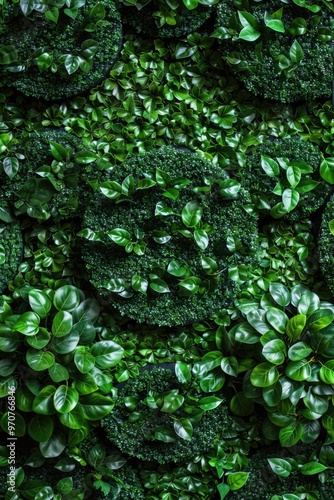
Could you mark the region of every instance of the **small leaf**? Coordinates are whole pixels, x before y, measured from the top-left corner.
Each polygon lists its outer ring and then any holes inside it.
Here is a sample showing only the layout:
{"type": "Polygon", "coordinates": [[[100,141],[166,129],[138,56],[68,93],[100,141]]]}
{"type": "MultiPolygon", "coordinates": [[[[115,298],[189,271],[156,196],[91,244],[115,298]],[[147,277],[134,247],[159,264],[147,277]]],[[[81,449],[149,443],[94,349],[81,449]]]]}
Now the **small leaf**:
{"type": "Polygon", "coordinates": [[[185,418],[180,418],[174,422],[174,430],[175,432],[180,438],[188,441],[191,440],[193,433],[193,427],[190,420],[185,418]]]}
{"type": "Polygon", "coordinates": [[[277,162],[269,157],[264,155],[261,155],[261,166],[266,173],[269,177],[275,177],[279,175],[280,169],[280,168],[277,162]]]}

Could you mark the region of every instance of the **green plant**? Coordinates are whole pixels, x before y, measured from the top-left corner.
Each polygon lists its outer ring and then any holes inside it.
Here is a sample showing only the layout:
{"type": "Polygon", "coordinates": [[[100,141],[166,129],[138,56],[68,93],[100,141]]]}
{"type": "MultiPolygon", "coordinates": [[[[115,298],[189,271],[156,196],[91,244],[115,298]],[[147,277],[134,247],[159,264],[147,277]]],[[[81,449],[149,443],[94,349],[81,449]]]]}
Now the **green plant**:
{"type": "Polygon", "coordinates": [[[255,215],[247,214],[248,196],[237,181],[227,178],[222,170],[193,154],[170,148],[163,148],[131,159],[99,186],[99,192],[86,211],[82,230],[78,234],[86,239],[83,249],[83,256],[91,281],[102,295],[109,298],[123,313],[140,321],[162,325],[183,324],[209,317],[230,300],[234,284],[241,281],[247,273],[247,266],[255,249],[257,234],[255,215]],[[244,230],[246,219],[248,227],[244,230]]]}
{"type": "Polygon", "coordinates": [[[220,45],[222,55],[235,75],[242,81],[251,92],[269,99],[289,102],[330,96],[332,72],[327,69],[333,67],[333,58],[331,45],[327,43],[333,39],[332,22],[332,10],[324,6],[310,5],[306,2],[290,2],[274,1],[249,2],[243,1],[235,3],[231,0],[226,0],[218,5],[216,29],[212,36],[223,40],[220,45]]]}
{"type": "Polygon", "coordinates": [[[7,204],[3,200],[0,204],[0,285],[0,291],[3,292],[8,285],[8,282],[13,279],[17,271],[19,265],[23,257],[23,240],[20,225],[11,214],[7,204]]]}
{"type": "Polygon", "coordinates": [[[93,151],[84,149],[83,143],[76,137],[61,130],[44,130],[44,131],[32,133],[25,137],[20,144],[20,160],[15,160],[15,148],[12,153],[13,156],[7,158],[11,163],[11,168],[6,168],[2,175],[3,183],[3,195],[14,207],[15,214],[20,215],[26,213],[31,217],[41,220],[66,218],[80,214],[87,203],[92,190],[88,182],[99,176],[93,170],[97,156],[93,151]]]}
{"type": "Polygon", "coordinates": [[[333,259],[333,236],[334,200],[332,196],[330,200],[327,204],[322,214],[322,218],[319,237],[318,254],[320,269],[325,280],[332,293],[334,292],[333,259]]]}
{"type": "Polygon", "coordinates": [[[297,221],[303,217],[308,216],[322,205],[328,192],[328,186],[321,180],[319,172],[322,157],[319,149],[308,142],[295,138],[286,138],[282,139],[275,139],[260,145],[248,155],[246,164],[242,171],[242,185],[250,191],[254,205],[261,215],[269,214],[277,219],[283,217],[292,221],[297,221]]]}
{"type": "Polygon", "coordinates": [[[102,79],[118,56],[122,35],[120,16],[115,7],[114,2],[95,2],[91,0],[63,1],[54,2],[51,7],[37,2],[21,2],[22,10],[18,8],[18,4],[14,4],[7,20],[2,21],[0,37],[0,63],[2,67],[2,83],[14,87],[27,95],[50,100],[71,96],[87,90],[102,79]]]}
{"type": "Polygon", "coordinates": [[[202,454],[214,445],[219,436],[223,435],[227,428],[229,421],[223,399],[213,396],[202,397],[200,390],[191,379],[190,371],[184,368],[179,372],[179,379],[171,370],[155,367],[150,371],[142,371],[136,379],[127,381],[116,399],[113,412],[101,421],[110,442],[117,445],[121,451],[135,457],[150,461],[154,460],[160,463],[185,461],[202,454]]]}

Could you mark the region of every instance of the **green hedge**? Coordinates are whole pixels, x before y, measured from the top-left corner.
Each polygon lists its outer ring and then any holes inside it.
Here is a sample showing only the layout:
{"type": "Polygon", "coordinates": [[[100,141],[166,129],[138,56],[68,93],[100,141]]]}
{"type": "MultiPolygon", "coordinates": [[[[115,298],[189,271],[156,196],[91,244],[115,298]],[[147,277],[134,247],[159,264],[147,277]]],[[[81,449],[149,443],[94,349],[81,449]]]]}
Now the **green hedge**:
{"type": "Polygon", "coordinates": [[[191,459],[206,452],[215,444],[218,437],[224,434],[231,423],[228,418],[227,409],[224,402],[216,408],[206,411],[200,408],[202,394],[191,382],[181,384],[175,374],[169,369],[155,367],[150,371],[146,370],[142,372],[134,379],[128,380],[120,390],[115,402],[115,406],[111,414],[101,421],[106,431],[107,438],[123,452],[140,459],[162,463],[173,462],[183,462],[191,459]]]}
{"type": "Polygon", "coordinates": [[[321,272],[331,292],[334,293],[334,239],[333,227],[334,211],[334,199],[332,195],[323,212],[322,217],[318,243],[318,255],[321,272]]]}
{"type": "MultiPolygon", "coordinates": [[[[9,281],[13,279],[18,269],[18,267],[23,257],[23,241],[19,222],[14,221],[10,223],[0,222],[0,292],[5,290],[9,281]]],[[[2,202],[2,208],[7,209],[6,205],[2,202]]]]}
{"type": "Polygon", "coordinates": [[[31,11],[28,17],[24,16],[17,3],[7,15],[0,28],[0,45],[15,48],[16,52],[12,51],[3,58],[1,74],[2,83],[19,91],[28,96],[32,96],[40,99],[53,100],[74,96],[87,91],[105,78],[113,65],[121,49],[122,31],[120,16],[113,1],[105,1],[98,3],[93,0],[86,0],[83,6],[79,6],[77,13],[70,16],[65,14],[61,9],[58,10],[59,18],[54,17],[50,20],[39,12],[31,11]],[[70,60],[57,62],[61,56],[75,56],[70,60]],[[79,55],[82,59],[74,59],[79,55]],[[92,44],[92,40],[98,43],[92,44]]]}
{"type": "Polygon", "coordinates": [[[2,172],[3,192],[9,203],[13,205],[16,216],[26,213],[31,217],[43,220],[51,217],[57,220],[78,215],[83,212],[83,208],[87,203],[92,191],[87,181],[94,176],[94,162],[87,165],[81,164],[76,155],[84,150],[84,145],[80,139],[60,129],[49,129],[31,133],[23,139],[20,148],[23,157],[18,163],[16,171],[12,171],[9,176],[2,172]]]}
{"type": "Polygon", "coordinates": [[[109,299],[123,314],[142,322],[163,325],[184,324],[210,317],[231,302],[231,298],[235,292],[235,277],[239,271],[239,266],[253,261],[257,235],[256,216],[248,214],[245,208],[251,202],[247,192],[235,181],[227,178],[224,171],[194,154],[167,147],[129,159],[100,186],[100,191],[106,195],[97,194],[85,213],[81,235],[86,238],[83,247],[83,256],[91,281],[102,296],[109,299]],[[203,210],[203,218],[197,223],[189,211],[189,217],[196,222],[184,223],[183,215],[190,206],[192,211],[203,210]],[[127,183],[132,195],[124,195],[117,191],[123,184],[124,193],[128,192],[127,183]],[[143,188],[144,183],[151,183],[150,187],[143,188]]]}
{"type": "Polygon", "coordinates": [[[247,160],[242,173],[242,184],[251,194],[253,202],[260,214],[265,215],[269,214],[276,218],[284,217],[285,219],[293,222],[298,221],[303,217],[307,217],[322,205],[328,192],[328,187],[321,178],[319,172],[322,156],[318,147],[308,142],[298,138],[286,138],[284,139],[274,139],[255,148],[253,152],[247,155],[247,160]]]}
{"type": "Polygon", "coordinates": [[[306,8],[297,6],[295,2],[284,3],[277,0],[273,2],[263,1],[238,2],[238,8],[233,0],[225,0],[218,5],[215,36],[222,38],[220,49],[222,56],[227,62],[231,70],[244,84],[249,91],[267,99],[285,102],[323,98],[331,96],[331,83],[333,76],[333,54],[331,45],[327,42],[332,39],[331,29],[332,13],[323,6],[323,10],[315,14],[306,8]],[[269,29],[268,18],[265,22],[265,14],[273,15],[283,9],[281,17],[277,14],[275,19],[283,24],[269,29]],[[245,13],[242,23],[239,17],[241,12],[245,13]]]}

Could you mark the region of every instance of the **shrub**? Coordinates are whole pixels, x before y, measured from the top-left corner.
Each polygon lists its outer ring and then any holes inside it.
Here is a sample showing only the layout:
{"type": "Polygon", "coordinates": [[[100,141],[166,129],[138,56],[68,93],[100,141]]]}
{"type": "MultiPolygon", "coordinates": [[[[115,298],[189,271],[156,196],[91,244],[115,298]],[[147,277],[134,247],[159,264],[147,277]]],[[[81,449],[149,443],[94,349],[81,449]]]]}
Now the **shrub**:
{"type": "Polygon", "coordinates": [[[12,156],[12,168],[3,172],[3,193],[10,203],[14,204],[16,216],[25,213],[42,221],[52,216],[55,220],[81,214],[92,190],[87,181],[93,176],[92,164],[84,166],[80,164],[94,161],[95,154],[85,150],[82,141],[76,137],[61,130],[55,129],[32,133],[22,139],[20,160],[14,161],[12,156]]]}
{"type": "Polygon", "coordinates": [[[313,10],[301,2],[281,2],[257,1],[245,2],[238,2],[238,8],[233,0],[225,0],[218,5],[215,36],[222,39],[220,49],[222,55],[235,75],[242,81],[250,92],[274,100],[289,102],[327,97],[331,94],[331,84],[333,69],[333,58],[332,49],[328,41],[334,39],[331,29],[332,17],[326,8],[313,10]]]}
{"type": "Polygon", "coordinates": [[[200,392],[191,381],[182,384],[171,370],[162,368],[154,367],[152,371],[142,371],[136,379],[126,381],[116,400],[112,413],[102,420],[102,425],[106,431],[107,438],[123,452],[140,459],[162,463],[171,462],[180,462],[191,459],[206,452],[226,430],[229,423],[226,407],[222,399],[216,398],[201,398],[200,392]],[[209,405],[213,408],[207,411],[206,402],[210,399],[209,405]],[[219,400],[221,404],[217,407],[219,400]]]}
{"type": "Polygon", "coordinates": [[[272,498],[279,500],[283,497],[279,495],[287,495],[285,498],[291,498],[287,496],[295,494],[292,498],[300,498],[325,499],[332,500],[334,497],[332,489],[332,479],[323,484],[314,475],[307,472],[307,464],[315,464],[314,451],[314,446],[306,445],[300,445],[288,450],[272,447],[264,448],[254,454],[250,459],[248,470],[249,475],[246,483],[240,490],[231,492],[226,496],[226,500],[231,500],[237,497],[240,500],[272,500],[272,498]],[[295,470],[298,463],[299,471],[295,470]],[[329,493],[329,496],[325,496],[325,492],[329,493]]]}
{"type": "Polygon", "coordinates": [[[2,83],[8,86],[12,86],[26,95],[48,100],[53,100],[71,96],[87,91],[106,77],[117,57],[121,47],[122,31],[120,17],[113,1],[105,1],[97,3],[93,0],[86,0],[69,9],[64,1],[59,3],[62,8],[56,7],[41,9],[41,4],[35,7],[34,3],[24,4],[21,11],[18,4],[14,4],[2,23],[0,35],[0,43],[2,47],[2,83]]]}
{"type": "Polygon", "coordinates": [[[0,221],[4,217],[7,221],[9,217],[12,222],[0,222],[0,293],[7,287],[9,281],[14,278],[23,256],[23,243],[20,224],[11,217],[6,203],[2,202],[0,204],[0,221]]]}
{"type": "Polygon", "coordinates": [[[154,2],[149,2],[145,7],[139,10],[136,8],[123,8],[123,21],[136,31],[138,34],[147,36],[151,38],[155,37],[164,39],[171,38],[179,38],[187,35],[197,30],[211,15],[211,9],[201,5],[193,10],[189,10],[181,3],[175,10],[171,8],[164,2],[157,0],[152,1],[154,2]]]}
{"type": "Polygon", "coordinates": [[[185,324],[211,316],[230,301],[240,272],[244,271],[256,250],[256,217],[245,212],[250,200],[247,193],[236,181],[226,178],[226,174],[219,168],[193,154],[167,147],[132,158],[100,185],[100,191],[85,212],[83,229],[79,234],[87,240],[83,247],[83,256],[91,281],[103,297],[109,298],[121,312],[138,321],[166,325],[185,324]]]}
{"type": "Polygon", "coordinates": [[[333,195],[323,211],[319,236],[318,254],[320,269],[327,284],[332,293],[334,293],[334,254],[333,250],[334,244],[333,221],[334,217],[334,198],[333,195]]]}
{"type": "Polygon", "coordinates": [[[256,208],[260,214],[269,214],[276,218],[283,217],[293,222],[298,221],[303,217],[308,216],[323,204],[328,191],[326,184],[322,181],[319,172],[322,157],[318,147],[300,139],[291,138],[273,140],[260,145],[251,153],[247,157],[246,165],[242,171],[242,185],[249,190],[256,208]]]}

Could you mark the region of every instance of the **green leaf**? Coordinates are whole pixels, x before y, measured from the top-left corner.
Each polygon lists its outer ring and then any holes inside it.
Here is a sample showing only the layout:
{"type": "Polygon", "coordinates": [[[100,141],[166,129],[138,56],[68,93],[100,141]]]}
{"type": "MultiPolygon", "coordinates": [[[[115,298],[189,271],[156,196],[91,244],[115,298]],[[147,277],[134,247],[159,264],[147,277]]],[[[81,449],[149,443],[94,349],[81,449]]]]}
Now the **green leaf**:
{"type": "Polygon", "coordinates": [[[182,221],[187,227],[196,227],[200,220],[201,220],[203,212],[203,209],[197,201],[191,201],[186,204],[181,213],[182,221]]]}
{"type": "Polygon", "coordinates": [[[284,207],[287,211],[287,212],[291,212],[298,204],[300,197],[299,193],[297,190],[293,189],[285,189],[283,192],[282,196],[282,200],[284,207]]]}
{"type": "Polygon", "coordinates": [[[80,372],[83,373],[88,373],[95,365],[95,359],[93,355],[88,351],[79,349],[81,350],[76,350],[74,357],[74,361],[75,365],[80,372]]]}
{"type": "Polygon", "coordinates": [[[293,35],[301,35],[306,33],[307,31],[307,24],[304,18],[298,17],[294,19],[293,20],[289,26],[289,32],[293,35]]]}
{"type": "Polygon", "coordinates": [[[277,162],[269,157],[264,155],[261,155],[261,166],[266,173],[269,177],[275,177],[279,175],[280,169],[280,168],[277,162]]]}
{"type": "Polygon", "coordinates": [[[53,320],[52,325],[52,334],[57,337],[62,337],[70,333],[71,330],[73,325],[73,319],[71,314],[67,311],[59,310],[61,311],[58,311],[53,320]]]}
{"type": "Polygon", "coordinates": [[[226,481],[231,490],[231,491],[235,491],[241,488],[246,482],[249,476],[249,472],[235,472],[228,475],[226,481]]]}
{"type": "Polygon", "coordinates": [[[92,39],[86,39],[81,45],[80,55],[86,59],[91,59],[95,54],[98,50],[99,46],[98,42],[92,39]]]}
{"type": "Polygon", "coordinates": [[[41,317],[39,318],[45,318],[49,313],[52,306],[52,302],[45,292],[37,289],[29,290],[28,297],[30,306],[35,313],[41,317]]]}
{"type": "Polygon", "coordinates": [[[3,169],[10,179],[12,180],[18,172],[19,170],[19,162],[17,158],[15,157],[6,157],[3,161],[3,169]]]}
{"type": "Polygon", "coordinates": [[[329,309],[322,309],[320,310],[315,312],[310,315],[307,320],[307,326],[311,333],[315,333],[325,328],[333,322],[334,317],[334,313],[329,309]]]}
{"type": "Polygon", "coordinates": [[[252,400],[246,397],[244,393],[243,392],[239,392],[233,396],[230,402],[230,408],[231,410],[235,415],[243,417],[244,416],[249,416],[253,414],[254,410],[254,404],[252,400]]]}
{"type": "Polygon", "coordinates": [[[303,428],[302,425],[298,422],[294,422],[294,423],[280,429],[279,434],[279,438],[280,442],[283,447],[291,447],[298,443],[302,437],[303,432],[303,428]]]}
{"type": "Polygon", "coordinates": [[[226,179],[222,181],[221,181],[218,188],[218,191],[221,196],[227,199],[233,199],[237,198],[241,185],[239,182],[234,179],[226,179]]]}
{"type": "Polygon", "coordinates": [[[32,336],[37,334],[39,330],[40,317],[34,312],[27,312],[22,314],[14,324],[13,329],[27,336],[32,336]]]}
{"type": "Polygon", "coordinates": [[[275,383],[278,379],[279,373],[275,367],[270,362],[264,362],[257,365],[252,371],[250,379],[252,384],[256,387],[268,387],[275,383]]]}
{"type": "Polygon", "coordinates": [[[295,40],[290,48],[289,55],[291,60],[297,64],[301,62],[304,57],[304,53],[301,46],[300,45],[297,40],[295,40]]]}
{"type": "Polygon", "coordinates": [[[66,439],[65,435],[61,431],[57,431],[53,433],[50,439],[45,442],[40,443],[40,450],[42,454],[45,458],[51,458],[58,457],[64,450],[66,446],[66,439]]]}
{"type": "Polygon", "coordinates": [[[185,383],[190,381],[191,379],[191,371],[189,365],[182,361],[178,360],[177,359],[175,366],[175,373],[180,383],[185,383]]]}
{"type": "Polygon", "coordinates": [[[282,21],[277,19],[272,19],[267,22],[266,21],[266,26],[274,31],[282,33],[286,32],[285,31],[284,25],[282,21]]]}
{"type": "Polygon", "coordinates": [[[101,183],[99,186],[100,191],[107,197],[111,199],[117,199],[122,193],[122,186],[118,183],[114,181],[108,181],[101,183]]]}
{"type": "Polygon", "coordinates": [[[318,462],[312,461],[308,462],[301,467],[301,473],[305,475],[311,475],[318,474],[329,468],[324,465],[318,462]]]}
{"type": "Polygon", "coordinates": [[[303,314],[299,314],[295,316],[291,318],[290,318],[286,326],[286,332],[289,337],[294,341],[296,341],[302,333],[306,325],[307,317],[303,314]]]}
{"type": "Polygon", "coordinates": [[[309,291],[305,291],[307,292],[303,293],[297,305],[298,312],[305,315],[309,315],[319,309],[320,305],[320,300],[318,296],[314,293],[309,291]]]}
{"type": "Polygon", "coordinates": [[[71,285],[66,285],[57,289],[54,296],[53,303],[57,310],[74,311],[79,305],[81,300],[79,290],[75,287],[71,285]]]}
{"type": "Polygon", "coordinates": [[[328,360],[321,368],[319,374],[321,380],[327,384],[331,385],[334,384],[334,360],[328,360]]]}
{"type": "Polygon", "coordinates": [[[285,333],[285,330],[287,326],[289,319],[287,315],[284,312],[277,308],[271,307],[269,307],[266,312],[266,318],[267,320],[274,329],[281,333],[285,333]]]}
{"type": "Polygon", "coordinates": [[[78,332],[73,329],[69,334],[62,337],[55,337],[53,340],[53,347],[55,352],[59,354],[67,354],[73,351],[76,347],[79,342],[80,338],[80,336],[78,332]]]}
{"type": "Polygon", "coordinates": [[[270,459],[267,459],[270,466],[274,473],[282,477],[288,477],[290,474],[292,470],[292,466],[291,465],[287,460],[279,458],[274,458],[270,459]]]}
{"type": "Polygon", "coordinates": [[[77,404],[79,400],[79,394],[74,388],[64,385],[60,385],[57,389],[54,394],[53,399],[55,409],[60,413],[67,413],[74,409],[77,404]]]}
{"type": "Polygon", "coordinates": [[[17,51],[15,47],[11,45],[1,45],[0,48],[0,65],[8,65],[18,60],[18,55],[17,51]]]}
{"type": "Polygon", "coordinates": [[[160,244],[166,244],[171,239],[171,235],[169,235],[166,231],[162,231],[154,230],[152,233],[152,237],[154,241],[160,244]]]}
{"type": "Polygon", "coordinates": [[[206,411],[214,409],[218,407],[223,401],[222,399],[214,396],[206,396],[208,397],[201,398],[198,403],[200,408],[206,411]]]}
{"type": "Polygon", "coordinates": [[[208,235],[205,230],[199,229],[195,229],[194,234],[195,241],[198,246],[199,246],[201,250],[205,250],[207,247],[209,243],[209,239],[208,235]]]}
{"type": "Polygon", "coordinates": [[[289,362],[285,370],[286,375],[290,378],[297,381],[303,381],[308,379],[311,375],[311,367],[309,363],[305,360],[301,360],[299,361],[293,361],[289,362]]]}
{"type": "Polygon", "coordinates": [[[262,351],[263,356],[271,363],[278,365],[283,363],[285,361],[286,351],[286,347],[284,343],[281,339],[275,339],[266,343],[263,348],[262,351]]]}
{"type": "Polygon", "coordinates": [[[53,401],[53,397],[57,387],[50,385],[47,386],[42,388],[38,394],[34,399],[33,404],[33,411],[38,414],[46,415],[50,415],[56,412],[54,408],[53,401]]]}
{"type": "Polygon", "coordinates": [[[123,246],[125,247],[131,240],[131,236],[129,232],[121,228],[116,228],[106,233],[112,241],[113,241],[118,245],[123,246]]]}
{"type": "Polygon", "coordinates": [[[288,351],[288,356],[291,361],[298,361],[306,358],[309,354],[313,352],[313,350],[306,342],[302,341],[291,346],[288,351]]]}
{"type": "Polygon", "coordinates": [[[28,426],[28,430],[29,434],[35,441],[39,442],[43,442],[48,440],[52,435],[54,427],[53,419],[48,415],[40,415],[36,414],[30,421],[28,426]]]}
{"type": "Polygon", "coordinates": [[[70,75],[74,73],[79,69],[80,65],[80,58],[77,56],[72,54],[68,54],[65,58],[64,63],[65,68],[68,74],[70,75]]]}
{"type": "Polygon", "coordinates": [[[52,380],[57,383],[64,381],[69,379],[70,377],[69,373],[66,367],[56,362],[48,369],[48,372],[52,380]]]}
{"type": "Polygon", "coordinates": [[[109,368],[116,366],[121,360],[124,353],[124,349],[118,344],[110,340],[105,340],[94,343],[91,349],[91,353],[95,358],[95,364],[97,367],[102,369],[109,368]]]}
{"type": "Polygon", "coordinates": [[[178,283],[179,289],[179,296],[182,297],[189,297],[195,294],[199,290],[199,286],[201,281],[199,278],[194,277],[190,277],[183,280],[178,283]]]}
{"type": "Polygon", "coordinates": [[[269,290],[269,291],[276,303],[282,307],[284,307],[288,306],[291,300],[291,294],[289,290],[284,284],[280,283],[272,282],[274,283],[270,283],[269,290]]]}
{"type": "Polygon", "coordinates": [[[193,428],[192,424],[190,420],[186,418],[181,418],[175,421],[174,422],[174,430],[177,435],[182,439],[187,441],[191,440],[193,433],[193,428]]]}
{"type": "Polygon", "coordinates": [[[320,174],[322,178],[330,184],[334,184],[334,157],[330,157],[332,158],[327,158],[323,160],[320,166],[320,174]]]}
{"type": "Polygon", "coordinates": [[[295,167],[289,166],[286,172],[286,176],[289,183],[292,188],[296,188],[299,183],[301,179],[301,172],[299,168],[297,167],[295,167]]]}
{"type": "MultiPolygon", "coordinates": [[[[99,156],[95,153],[91,151],[87,150],[81,150],[76,153],[74,157],[76,163],[83,164],[89,164],[97,160],[99,156]]],[[[102,189],[101,190],[103,193],[102,189]]]]}
{"type": "Polygon", "coordinates": [[[26,355],[26,359],[29,367],[38,372],[43,371],[51,367],[55,361],[55,356],[52,352],[36,350],[31,348],[27,351],[26,355]]]}
{"type": "Polygon", "coordinates": [[[223,357],[221,361],[221,368],[224,372],[225,373],[231,376],[237,377],[238,373],[238,363],[237,359],[233,356],[228,356],[230,357],[223,357]]]}
{"type": "Polygon", "coordinates": [[[133,176],[132,175],[128,175],[124,180],[122,183],[121,187],[122,189],[122,193],[126,196],[131,196],[135,189],[135,185],[133,176]]]}
{"type": "Polygon", "coordinates": [[[111,412],[113,408],[114,404],[111,398],[100,394],[94,393],[83,397],[80,400],[85,417],[88,420],[100,420],[111,412]]]}
{"type": "Polygon", "coordinates": [[[158,293],[170,293],[170,290],[167,284],[164,280],[157,278],[153,278],[155,279],[152,279],[149,285],[149,287],[153,292],[158,293]]]}
{"type": "Polygon", "coordinates": [[[50,148],[52,156],[59,162],[65,161],[68,159],[69,155],[69,150],[60,144],[53,141],[50,141],[50,148]]]}
{"type": "Polygon", "coordinates": [[[210,275],[215,274],[216,274],[219,268],[218,269],[218,265],[216,261],[209,257],[205,257],[205,256],[201,258],[201,265],[206,274],[210,275]]]}
{"type": "Polygon", "coordinates": [[[163,405],[161,409],[162,412],[171,413],[172,413],[179,409],[183,404],[184,400],[184,396],[181,395],[177,393],[177,390],[172,390],[164,397],[163,401],[163,405]]]}
{"type": "Polygon", "coordinates": [[[136,274],[136,275],[133,276],[131,280],[131,284],[133,288],[136,292],[139,292],[145,294],[147,293],[148,286],[149,284],[147,280],[143,278],[136,274]]]}

